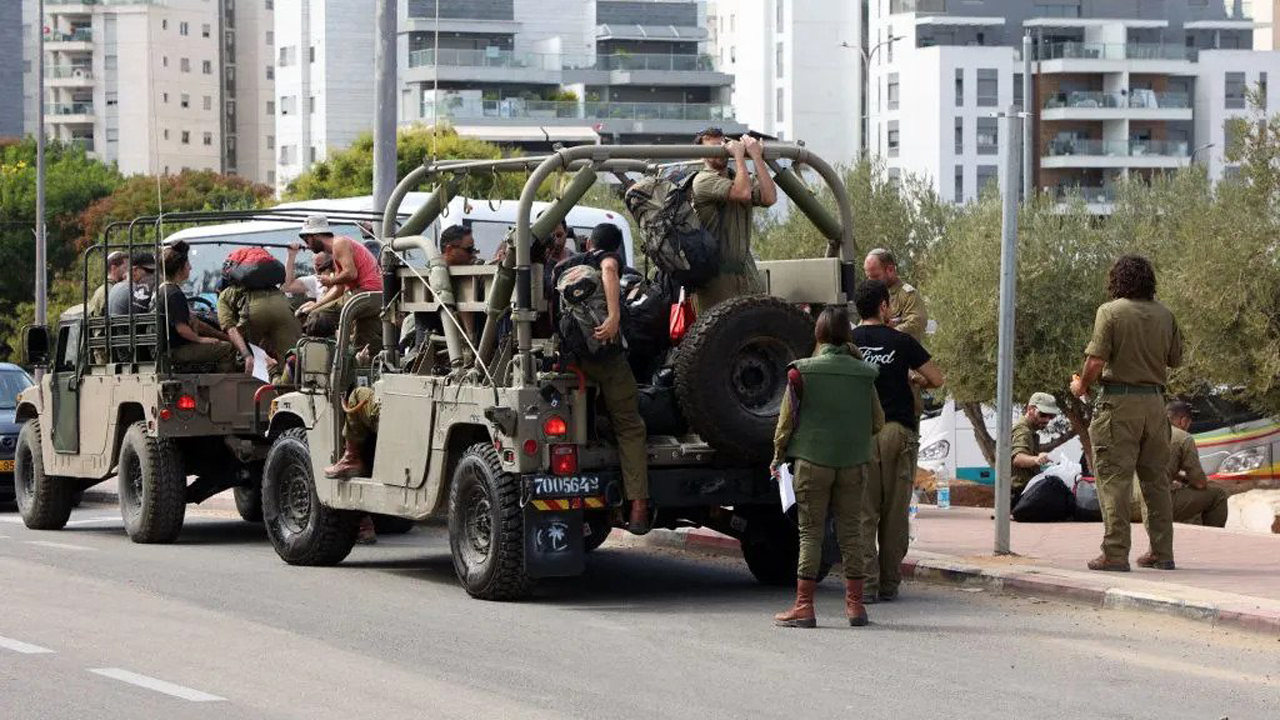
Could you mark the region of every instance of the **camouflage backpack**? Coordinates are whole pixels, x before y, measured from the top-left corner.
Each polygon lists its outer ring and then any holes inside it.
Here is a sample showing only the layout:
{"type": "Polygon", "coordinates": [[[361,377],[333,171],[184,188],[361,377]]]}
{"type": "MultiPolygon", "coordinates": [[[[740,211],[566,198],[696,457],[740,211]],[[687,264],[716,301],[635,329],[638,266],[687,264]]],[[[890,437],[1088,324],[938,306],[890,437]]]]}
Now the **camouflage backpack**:
{"type": "Polygon", "coordinates": [[[594,337],[594,329],[604,323],[609,314],[600,265],[606,254],[592,252],[574,256],[560,263],[555,269],[555,287],[558,298],[558,319],[556,327],[562,343],[561,348],[568,355],[589,359],[606,357],[624,349],[627,343],[620,332],[615,342],[603,343],[594,337]]]}
{"type": "Polygon", "coordinates": [[[672,176],[648,175],[631,185],[625,193],[625,203],[638,225],[642,236],[642,249],[651,262],[682,286],[693,289],[701,286],[717,274],[719,262],[719,246],[715,236],[702,227],[692,203],[692,184],[696,173],[672,176]]]}

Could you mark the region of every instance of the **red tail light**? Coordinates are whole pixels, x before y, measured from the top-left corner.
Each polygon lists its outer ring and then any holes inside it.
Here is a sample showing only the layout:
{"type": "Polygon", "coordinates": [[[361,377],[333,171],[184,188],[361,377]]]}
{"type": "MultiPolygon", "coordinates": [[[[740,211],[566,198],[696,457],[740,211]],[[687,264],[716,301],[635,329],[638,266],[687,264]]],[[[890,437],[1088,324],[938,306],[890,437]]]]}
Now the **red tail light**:
{"type": "Polygon", "coordinates": [[[159,420],[166,421],[172,418],[172,411],[167,407],[162,407],[159,412],[159,420]]]}
{"type": "Polygon", "coordinates": [[[566,445],[551,445],[551,472],[556,475],[572,475],[578,472],[578,450],[577,445],[570,444],[566,445]]]}
{"type": "Polygon", "coordinates": [[[557,415],[553,415],[544,420],[543,430],[545,435],[549,437],[554,437],[566,435],[568,431],[567,423],[564,419],[557,415]]]}
{"type": "Polygon", "coordinates": [[[196,399],[192,395],[182,394],[177,400],[176,405],[179,410],[191,411],[196,409],[197,405],[196,399]]]}
{"type": "Polygon", "coordinates": [[[536,455],[538,451],[538,445],[536,441],[532,439],[528,439],[523,444],[523,451],[525,455],[532,457],[536,455]]]}

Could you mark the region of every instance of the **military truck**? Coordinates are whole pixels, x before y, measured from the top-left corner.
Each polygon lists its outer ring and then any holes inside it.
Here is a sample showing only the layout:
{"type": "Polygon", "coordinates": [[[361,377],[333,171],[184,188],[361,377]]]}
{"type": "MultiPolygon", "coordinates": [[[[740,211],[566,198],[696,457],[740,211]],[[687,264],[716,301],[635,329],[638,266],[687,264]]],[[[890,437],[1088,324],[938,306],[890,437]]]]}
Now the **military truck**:
{"type": "MultiPolygon", "coordinates": [[[[186,505],[235,487],[238,510],[246,520],[260,521],[260,472],[268,447],[265,437],[267,402],[277,389],[243,373],[218,373],[214,367],[172,363],[167,356],[164,308],[89,317],[82,302],[63,313],[55,328],[37,326],[26,329],[25,348],[28,364],[45,370],[41,382],[20,393],[14,419],[20,425],[14,462],[14,490],[21,515],[28,528],[54,530],[65,526],[78,493],[116,474],[121,511],[129,538],[138,543],[168,543],[176,539],[183,525],[186,505]]],[[[111,224],[101,242],[84,251],[83,299],[106,280],[105,274],[91,282],[89,269],[112,251],[148,250],[159,260],[164,229],[231,221],[269,220],[297,226],[309,210],[302,208],[279,211],[178,213],[111,224]]],[[[192,242],[192,257],[216,275],[231,247],[254,243],[218,241],[192,242]]],[[[210,300],[198,292],[208,278],[193,277],[187,294],[193,313],[216,327],[217,319],[210,300]]],[[[335,216],[336,223],[373,219],[369,213],[335,216]]]]}
{"type": "MultiPolygon", "coordinates": [[[[299,566],[340,563],[352,549],[362,513],[378,513],[415,520],[446,519],[455,573],[468,593],[482,599],[518,599],[530,593],[537,579],[580,574],[588,553],[621,521],[624,498],[615,446],[596,390],[558,351],[549,323],[538,322],[548,311],[538,253],[557,223],[605,172],[625,180],[675,164],[725,154],[722,148],[691,146],[590,146],[559,150],[547,156],[420,166],[397,185],[384,216],[384,293],[356,295],[344,308],[336,343],[305,341],[299,344],[300,388],[272,399],[262,496],[267,533],[282,560],[299,566]],[[469,173],[527,172],[510,249],[499,265],[448,267],[437,261],[423,267],[403,260],[414,249],[429,259],[440,255],[434,241],[421,235],[469,173]],[[331,480],[322,470],[338,458],[347,392],[357,385],[370,385],[380,406],[380,427],[365,460],[370,476],[331,480]],[[384,349],[371,364],[356,362],[346,339],[349,315],[368,302],[383,305],[384,349]],[[400,316],[437,317],[439,333],[428,333],[413,356],[401,357],[396,345],[400,316]],[[424,181],[435,185],[430,199],[395,233],[393,221],[400,198],[424,181]],[[535,219],[530,213],[538,190],[560,173],[558,197],[535,219]],[[473,314],[484,331],[476,344],[462,332],[458,316],[473,314]]],[[[795,527],[784,515],[767,466],[788,363],[813,351],[813,313],[825,304],[849,302],[855,275],[851,209],[839,177],[827,163],[798,144],[770,144],[764,149],[768,173],[829,239],[828,258],[761,263],[770,294],[729,300],[701,316],[663,366],[688,428],[672,428],[647,414],[649,479],[655,527],[707,526],[739,538],[749,570],[763,583],[794,582],[798,541],[795,527]],[[817,200],[796,171],[801,164],[823,179],[837,202],[838,220],[817,200]]],[[[642,377],[642,394],[654,388],[642,377]]]]}

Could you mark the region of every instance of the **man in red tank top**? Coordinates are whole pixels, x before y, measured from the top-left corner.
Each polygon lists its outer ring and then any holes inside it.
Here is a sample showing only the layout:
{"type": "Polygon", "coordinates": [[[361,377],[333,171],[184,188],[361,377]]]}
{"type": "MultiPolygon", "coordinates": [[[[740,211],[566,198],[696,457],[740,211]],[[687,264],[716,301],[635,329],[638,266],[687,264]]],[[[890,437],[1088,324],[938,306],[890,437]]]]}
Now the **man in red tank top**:
{"type": "MultiPolygon", "coordinates": [[[[334,274],[319,278],[325,292],[313,303],[305,304],[298,312],[309,315],[304,327],[309,334],[328,334],[323,332],[312,332],[316,328],[336,325],[336,318],[328,318],[329,322],[321,322],[320,313],[340,313],[342,304],[349,295],[367,292],[382,292],[382,279],[378,261],[370,251],[353,238],[333,233],[325,215],[309,215],[298,234],[314,253],[326,252],[333,258],[334,274]]],[[[371,305],[354,318],[353,331],[354,347],[358,350],[368,346],[372,354],[376,354],[381,342],[381,334],[379,318],[380,305],[371,305]]]]}

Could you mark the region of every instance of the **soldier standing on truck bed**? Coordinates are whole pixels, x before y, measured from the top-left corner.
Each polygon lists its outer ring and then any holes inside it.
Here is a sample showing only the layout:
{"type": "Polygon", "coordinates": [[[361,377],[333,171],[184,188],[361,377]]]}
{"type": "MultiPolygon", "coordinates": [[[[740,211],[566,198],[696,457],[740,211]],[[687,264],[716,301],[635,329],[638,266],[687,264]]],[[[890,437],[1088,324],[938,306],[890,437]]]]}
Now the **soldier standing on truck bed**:
{"type": "MultiPolygon", "coordinates": [[[[340,313],[346,295],[368,292],[382,292],[382,277],[378,262],[371,252],[359,242],[348,237],[334,235],[325,216],[317,214],[308,216],[299,234],[314,253],[328,253],[333,259],[334,271],[332,275],[319,277],[325,291],[319,299],[300,308],[299,312],[309,315],[323,313],[336,315],[340,313]]],[[[367,304],[353,319],[353,346],[359,348],[366,346],[377,347],[381,346],[380,303],[367,304]]],[[[308,327],[320,319],[308,317],[308,327]]],[[[326,326],[337,326],[336,322],[320,322],[326,326]]]]}
{"type": "Polygon", "coordinates": [[[1140,567],[1174,570],[1172,512],[1168,470],[1170,447],[1170,425],[1163,398],[1168,369],[1181,364],[1183,347],[1179,326],[1170,310],[1155,300],[1156,276],[1150,261],[1138,255],[1126,255],[1119,258],[1109,271],[1108,292],[1113,299],[1099,307],[1082,372],[1071,380],[1071,394],[1084,398],[1099,378],[1102,386],[1090,427],[1097,487],[1105,527],[1101,555],[1087,563],[1091,570],[1129,572],[1132,485],[1136,471],[1147,510],[1144,523],[1150,540],[1150,550],[1136,560],[1140,567]]]}
{"type": "Polygon", "coordinates": [[[696,291],[693,298],[697,313],[704,313],[716,304],[739,296],[764,293],[764,285],[751,251],[752,209],[757,206],[770,207],[777,201],[777,189],[763,161],[763,142],[745,134],[740,140],[728,140],[721,129],[712,127],[700,132],[695,139],[696,144],[726,147],[734,161],[734,170],[730,171],[726,159],[719,157],[705,159],[703,168],[693,178],[692,199],[701,226],[717,237],[720,256],[720,265],[717,275],[696,291]],[[751,177],[746,160],[749,156],[755,166],[757,177],[751,177]]]}

